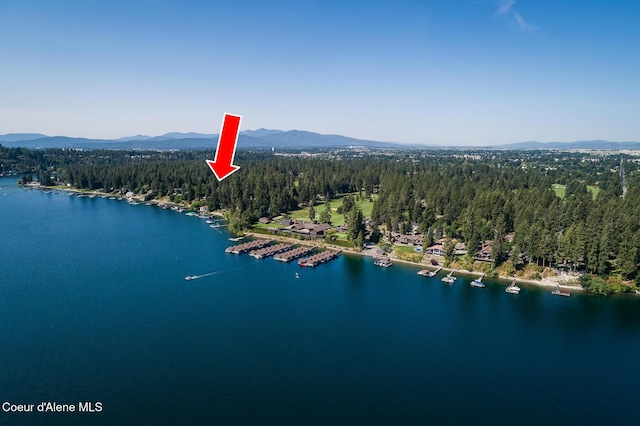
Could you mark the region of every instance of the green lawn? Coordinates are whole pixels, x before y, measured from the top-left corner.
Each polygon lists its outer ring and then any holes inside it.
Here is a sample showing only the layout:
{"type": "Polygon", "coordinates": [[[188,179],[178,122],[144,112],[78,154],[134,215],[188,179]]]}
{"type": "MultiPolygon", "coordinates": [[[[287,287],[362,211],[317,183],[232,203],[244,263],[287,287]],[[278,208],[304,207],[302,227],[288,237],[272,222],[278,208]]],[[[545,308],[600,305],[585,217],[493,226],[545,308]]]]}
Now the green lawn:
{"type": "Polygon", "coordinates": [[[556,195],[557,196],[562,199],[566,196],[565,195],[566,185],[554,184],[552,184],[552,189],[555,191],[556,195]]]}
{"type": "Polygon", "coordinates": [[[400,259],[418,263],[422,260],[423,254],[415,251],[414,247],[410,246],[395,246],[393,249],[394,255],[400,259]]]}
{"type": "Polygon", "coordinates": [[[265,224],[259,223],[255,223],[251,225],[254,229],[271,230],[269,231],[277,230],[279,226],[278,224],[274,223],[265,224]]]}
{"type": "Polygon", "coordinates": [[[593,200],[594,199],[595,199],[600,191],[600,188],[591,185],[587,185],[587,191],[592,193],[593,200]]]}
{"type": "MultiPolygon", "coordinates": [[[[556,184],[552,184],[552,188],[555,192],[558,197],[562,199],[565,197],[566,189],[566,185],[556,184]]],[[[597,187],[592,185],[587,185],[587,191],[591,193],[593,198],[594,199],[595,199],[600,191],[601,190],[597,187]]]]}
{"type": "MultiPolygon", "coordinates": [[[[330,203],[332,212],[331,213],[331,224],[334,226],[341,226],[346,220],[344,215],[337,213],[338,207],[342,206],[342,200],[343,196],[348,194],[344,194],[338,198],[332,199],[330,203]]],[[[369,199],[364,198],[356,202],[356,206],[361,209],[365,218],[371,216],[373,206],[373,202],[370,202],[369,199]]],[[[306,208],[292,211],[289,213],[292,219],[296,220],[309,221],[309,209],[307,206],[306,208]]],[[[318,220],[322,211],[323,211],[325,207],[324,203],[319,203],[314,207],[316,215],[315,216],[316,220],[318,220]]],[[[373,195],[373,200],[377,199],[377,195],[373,195]]],[[[353,193],[352,195],[357,195],[357,193],[353,193]]]]}

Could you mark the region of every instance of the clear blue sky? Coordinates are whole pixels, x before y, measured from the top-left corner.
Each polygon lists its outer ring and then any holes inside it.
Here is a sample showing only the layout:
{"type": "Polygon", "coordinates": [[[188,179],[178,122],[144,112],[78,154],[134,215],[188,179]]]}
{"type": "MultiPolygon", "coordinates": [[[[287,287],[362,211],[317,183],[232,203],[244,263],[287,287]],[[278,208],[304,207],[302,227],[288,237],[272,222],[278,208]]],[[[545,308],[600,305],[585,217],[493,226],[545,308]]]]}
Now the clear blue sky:
{"type": "Polygon", "coordinates": [[[26,132],[99,138],[114,138],[136,134],[156,135],[172,131],[218,133],[224,111],[243,115],[242,129],[297,129],[377,140],[435,144],[493,144],[526,141],[568,141],[589,139],[640,140],[640,0],[447,0],[347,2],[341,1],[200,1],[70,0],[53,1],[1,0],[0,5],[0,134],[26,132]]]}

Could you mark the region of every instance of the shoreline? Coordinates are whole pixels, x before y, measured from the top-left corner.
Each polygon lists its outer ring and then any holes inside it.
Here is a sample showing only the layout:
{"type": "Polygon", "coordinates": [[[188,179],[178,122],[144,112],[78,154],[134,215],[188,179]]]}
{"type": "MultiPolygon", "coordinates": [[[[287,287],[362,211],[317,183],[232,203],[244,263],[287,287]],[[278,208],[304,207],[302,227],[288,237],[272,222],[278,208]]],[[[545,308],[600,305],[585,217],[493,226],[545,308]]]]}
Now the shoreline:
{"type": "MultiPolygon", "coordinates": [[[[134,201],[145,204],[149,203],[157,207],[161,205],[169,208],[176,207],[191,211],[191,205],[187,203],[176,203],[168,200],[154,199],[146,201],[144,200],[144,196],[138,195],[127,197],[126,195],[110,193],[92,190],[85,190],[74,188],[58,186],[49,186],[24,184],[23,186],[31,189],[50,190],[57,190],[75,194],[90,195],[94,195],[97,197],[106,198],[115,197],[119,200],[134,201]]],[[[223,219],[227,219],[221,212],[215,211],[208,211],[204,214],[211,216],[215,216],[223,219]]]]}
{"type": "MultiPolygon", "coordinates": [[[[247,231],[243,234],[250,237],[289,242],[312,247],[324,247],[335,250],[339,250],[345,253],[365,257],[376,258],[376,256],[365,251],[367,250],[359,251],[340,246],[335,246],[325,242],[320,243],[316,243],[306,240],[301,240],[294,238],[282,236],[269,235],[247,231]]],[[[535,280],[513,277],[500,276],[491,278],[504,281],[508,284],[515,279],[517,283],[521,283],[533,285],[544,288],[555,288],[557,283],[551,282],[546,282],[543,280],[535,280]]],[[[417,263],[396,258],[395,256],[388,256],[389,260],[406,265],[413,266],[424,269],[438,269],[431,265],[423,262],[417,263]]],[[[479,276],[486,275],[482,272],[456,269],[452,268],[442,267],[441,271],[458,273],[465,275],[479,276]]],[[[558,284],[561,289],[581,291],[586,291],[580,286],[574,286],[563,284],[558,284]]]]}
{"type": "MultiPolygon", "coordinates": [[[[85,190],[74,188],[57,186],[30,185],[26,184],[22,186],[32,189],[49,190],[58,190],[76,194],[93,195],[106,198],[115,197],[120,200],[135,201],[141,203],[148,203],[157,207],[161,205],[169,208],[176,207],[191,210],[191,205],[187,203],[177,203],[167,200],[153,199],[145,202],[144,196],[136,195],[128,197],[124,195],[91,190],[85,190]]],[[[349,254],[365,257],[376,258],[376,256],[365,249],[361,251],[341,246],[333,245],[324,241],[312,241],[277,235],[269,235],[250,231],[244,231],[242,235],[258,238],[288,242],[316,248],[327,248],[349,254]]],[[[529,284],[544,288],[555,288],[557,284],[563,290],[586,291],[581,286],[563,284],[550,279],[534,280],[515,277],[499,276],[492,278],[509,283],[514,280],[518,283],[529,284]]],[[[394,262],[425,269],[437,269],[432,265],[422,261],[418,263],[400,259],[392,254],[388,256],[383,256],[394,262]]],[[[482,272],[457,269],[443,266],[442,271],[474,276],[486,275],[482,272]]],[[[226,219],[225,215],[218,211],[207,211],[204,215],[226,219]]]]}

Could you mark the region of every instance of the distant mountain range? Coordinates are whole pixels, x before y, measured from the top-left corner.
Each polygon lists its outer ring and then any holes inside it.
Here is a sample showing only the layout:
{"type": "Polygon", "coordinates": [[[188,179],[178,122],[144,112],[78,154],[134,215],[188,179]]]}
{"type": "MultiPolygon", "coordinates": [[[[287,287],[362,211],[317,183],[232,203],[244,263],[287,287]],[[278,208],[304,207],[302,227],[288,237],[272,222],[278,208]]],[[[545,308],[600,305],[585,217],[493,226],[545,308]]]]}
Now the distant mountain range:
{"type": "MultiPolygon", "coordinates": [[[[100,139],[74,138],[63,136],[49,136],[38,134],[14,134],[0,135],[0,143],[6,146],[16,146],[39,149],[46,148],[116,149],[151,150],[161,150],[178,149],[182,150],[205,149],[216,149],[218,138],[218,134],[184,133],[173,132],[158,136],[139,135],[110,140],[100,139]]],[[[358,139],[337,135],[326,135],[310,132],[294,130],[288,131],[259,129],[240,132],[238,139],[238,149],[244,149],[297,148],[301,149],[322,148],[338,148],[351,146],[382,147],[402,147],[399,143],[382,142],[358,139]]]]}
{"type": "MultiPolygon", "coordinates": [[[[394,142],[383,142],[359,139],[338,135],[329,135],[297,130],[284,131],[280,130],[259,129],[242,131],[238,138],[238,149],[296,149],[341,148],[352,146],[359,146],[371,148],[416,148],[420,149],[435,148],[537,150],[542,149],[575,150],[579,149],[594,150],[640,150],[640,142],[616,142],[599,140],[568,142],[539,142],[535,141],[480,147],[476,146],[454,147],[402,144],[394,142]]],[[[74,138],[63,136],[51,136],[35,133],[28,133],[0,135],[0,144],[10,147],[22,147],[38,149],[49,148],[110,149],[147,150],[181,150],[216,149],[218,138],[218,134],[187,133],[173,132],[158,136],[139,135],[110,140],[103,139],[74,138]]]]}

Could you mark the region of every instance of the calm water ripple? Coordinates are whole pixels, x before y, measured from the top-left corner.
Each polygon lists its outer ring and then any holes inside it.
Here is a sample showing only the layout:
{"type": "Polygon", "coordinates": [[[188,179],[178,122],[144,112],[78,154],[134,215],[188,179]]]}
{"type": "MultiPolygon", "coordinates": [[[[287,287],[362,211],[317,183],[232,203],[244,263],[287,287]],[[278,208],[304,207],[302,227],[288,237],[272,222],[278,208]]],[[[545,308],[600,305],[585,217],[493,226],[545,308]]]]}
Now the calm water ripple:
{"type": "Polygon", "coordinates": [[[601,297],[575,293],[569,298],[553,297],[548,290],[526,285],[519,296],[505,294],[503,283],[487,279],[484,290],[468,286],[472,277],[461,276],[453,286],[416,275],[417,268],[402,265],[380,270],[368,259],[348,255],[314,269],[301,269],[297,265],[226,254],[227,235],[210,229],[204,221],[167,210],[99,198],[91,199],[17,188],[13,178],[0,178],[0,324],[2,383],[0,400],[18,403],[101,401],[104,408],[101,413],[0,413],[2,424],[373,424],[632,424],[640,422],[640,397],[637,368],[640,357],[640,299],[628,296],[601,297]],[[186,275],[213,274],[199,279],[185,282],[186,275]]]}

